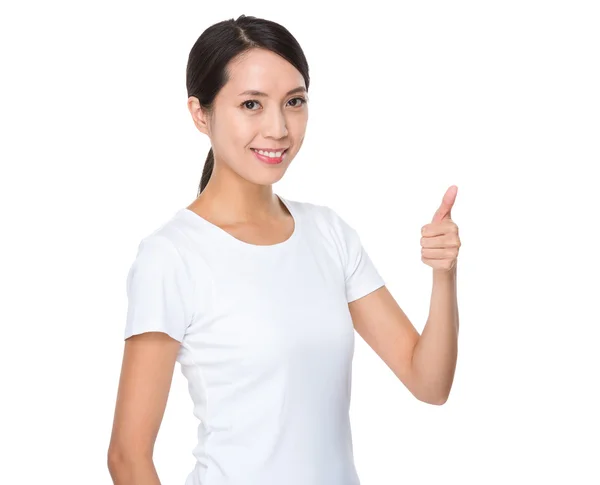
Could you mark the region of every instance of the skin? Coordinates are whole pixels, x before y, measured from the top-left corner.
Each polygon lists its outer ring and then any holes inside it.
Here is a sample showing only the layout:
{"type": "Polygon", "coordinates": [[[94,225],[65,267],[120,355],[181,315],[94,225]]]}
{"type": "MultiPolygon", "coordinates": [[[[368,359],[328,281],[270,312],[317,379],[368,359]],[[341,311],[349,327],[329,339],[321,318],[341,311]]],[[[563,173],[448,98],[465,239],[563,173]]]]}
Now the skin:
{"type": "Polygon", "coordinates": [[[201,194],[188,208],[241,240],[254,244],[273,244],[286,240],[293,231],[293,218],[273,193],[272,185],[281,179],[303,144],[308,118],[307,93],[286,94],[291,90],[300,87],[307,89],[302,75],[293,65],[273,52],[261,49],[253,49],[230,64],[230,79],[215,98],[213,116],[204,111],[195,97],[188,98],[188,108],[198,130],[210,138],[215,160],[213,172],[207,185],[201,194]],[[283,147],[290,147],[282,164],[269,165],[258,160],[250,148],[283,147]],[[263,92],[268,96],[239,95],[246,90],[255,90],[263,92]]]}

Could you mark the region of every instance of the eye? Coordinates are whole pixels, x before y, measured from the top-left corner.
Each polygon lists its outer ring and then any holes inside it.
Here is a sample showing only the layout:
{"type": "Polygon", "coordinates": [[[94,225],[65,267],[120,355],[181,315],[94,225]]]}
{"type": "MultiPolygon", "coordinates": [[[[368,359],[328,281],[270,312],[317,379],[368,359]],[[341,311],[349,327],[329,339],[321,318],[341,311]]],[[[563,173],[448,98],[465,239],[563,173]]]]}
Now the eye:
{"type": "MultiPolygon", "coordinates": [[[[245,101],[240,105],[247,108],[248,106],[248,104],[254,103],[259,104],[257,100],[249,100],[245,101]]],[[[248,108],[252,111],[254,109],[248,108]]]]}
{"type": "MultiPolygon", "coordinates": [[[[257,110],[251,107],[256,104],[260,105],[259,101],[257,100],[248,100],[243,102],[240,106],[246,108],[251,111],[255,111],[257,110]]],[[[302,97],[297,97],[290,100],[291,101],[295,101],[297,102],[291,106],[295,108],[300,107],[307,103],[307,99],[302,97]]]]}
{"type": "Polygon", "coordinates": [[[297,103],[292,107],[300,107],[308,102],[307,101],[305,98],[301,97],[296,97],[289,101],[299,100],[300,102],[301,103],[297,103]]]}

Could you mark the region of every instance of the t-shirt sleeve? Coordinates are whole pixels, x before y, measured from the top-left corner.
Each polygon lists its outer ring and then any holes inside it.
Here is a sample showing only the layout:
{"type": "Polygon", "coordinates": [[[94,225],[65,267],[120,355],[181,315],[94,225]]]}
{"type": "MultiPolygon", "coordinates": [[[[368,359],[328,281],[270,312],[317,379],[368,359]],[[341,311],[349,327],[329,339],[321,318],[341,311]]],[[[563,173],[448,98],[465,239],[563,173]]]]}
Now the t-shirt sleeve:
{"type": "Polygon", "coordinates": [[[143,239],[139,244],[137,254],[128,272],[126,283],[127,299],[128,303],[124,338],[147,332],[162,332],[181,342],[192,319],[193,284],[188,269],[177,248],[168,238],[158,235],[151,235],[143,239]]]}
{"type": "Polygon", "coordinates": [[[366,295],[385,285],[385,282],[375,266],[362,243],[359,235],[356,230],[338,215],[338,219],[342,234],[345,248],[343,255],[347,303],[349,303],[366,295]]]}

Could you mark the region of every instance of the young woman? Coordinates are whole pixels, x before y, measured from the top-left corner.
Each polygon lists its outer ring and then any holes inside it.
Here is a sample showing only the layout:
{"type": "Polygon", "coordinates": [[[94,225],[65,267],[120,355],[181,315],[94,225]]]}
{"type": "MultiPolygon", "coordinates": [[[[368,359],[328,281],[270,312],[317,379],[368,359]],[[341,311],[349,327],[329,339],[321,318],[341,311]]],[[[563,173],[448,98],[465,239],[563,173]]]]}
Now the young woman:
{"type": "Polygon", "coordinates": [[[164,412],[176,360],[187,380],[199,423],[195,466],[184,485],[357,485],[349,417],[351,374],[355,328],[418,399],[433,404],[443,404],[450,390],[456,355],[457,314],[451,305],[453,268],[437,269],[447,275],[440,285],[440,298],[447,300],[428,325],[429,340],[418,343],[421,337],[385,287],[384,282],[361,244],[358,233],[328,206],[294,201],[273,193],[271,185],[281,179],[303,144],[308,117],[309,65],[296,39],[280,24],[261,19],[243,16],[209,26],[191,49],[187,69],[188,107],[197,129],[208,136],[212,145],[204,169],[197,198],[141,241],[127,279],[128,310],[125,331],[125,350],[108,459],[110,473],[116,485],[148,485],[160,483],[152,460],[153,447],[164,412]]]}

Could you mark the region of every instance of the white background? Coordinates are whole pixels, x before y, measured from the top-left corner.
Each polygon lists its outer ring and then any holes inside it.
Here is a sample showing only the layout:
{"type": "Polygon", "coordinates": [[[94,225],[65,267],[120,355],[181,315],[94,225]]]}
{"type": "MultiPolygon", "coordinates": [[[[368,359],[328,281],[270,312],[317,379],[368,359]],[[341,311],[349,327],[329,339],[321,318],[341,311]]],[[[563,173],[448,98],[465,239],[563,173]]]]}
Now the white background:
{"type": "MultiPolygon", "coordinates": [[[[122,338],[126,312],[125,278],[140,239],[194,199],[210,141],[195,128],[186,107],[185,70],[189,49],[210,24],[246,13],[282,23],[301,43],[310,65],[310,117],[304,146],[274,191],[287,198],[329,205],[353,225],[395,298],[420,332],[426,322],[431,292],[431,268],[420,261],[420,227],[430,222],[448,186],[459,186],[452,217],[459,227],[462,244],[458,261],[459,357],[453,389],[446,405],[433,406],[417,401],[357,333],[351,410],[356,466],[363,485],[600,483],[598,398],[600,298],[598,165],[600,161],[600,20],[597,1],[391,2],[379,0],[356,5],[328,2],[5,2],[0,10],[1,88],[0,189],[3,233],[1,257],[2,389],[0,482],[14,484],[111,484],[106,462],[124,342],[122,338]]],[[[167,408],[155,448],[155,463],[163,485],[181,485],[192,468],[197,425],[186,384],[177,364],[167,408]]]]}

